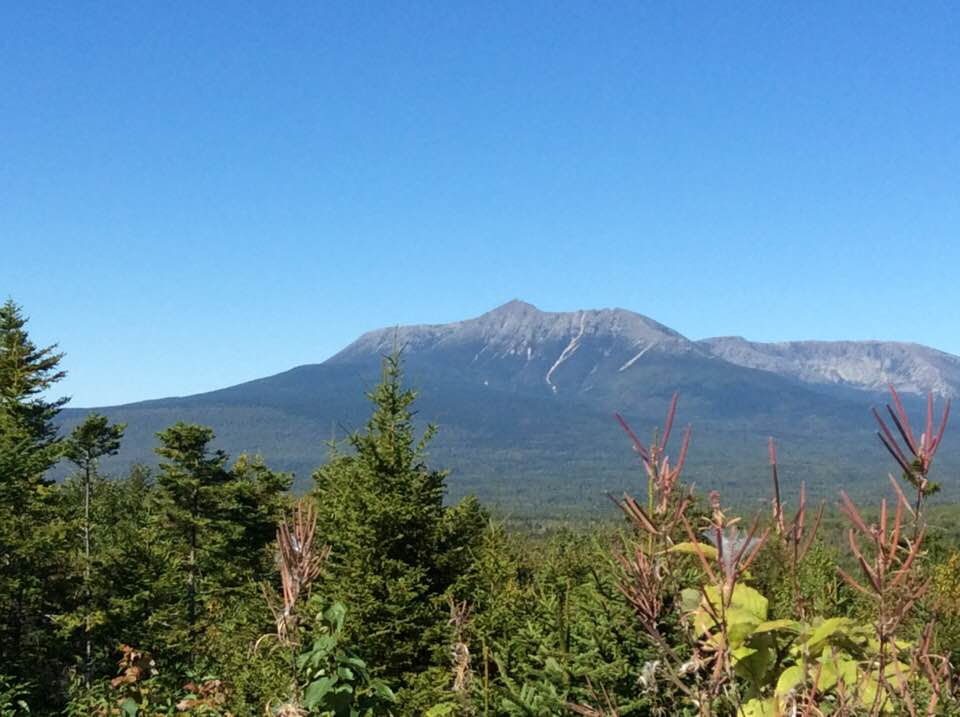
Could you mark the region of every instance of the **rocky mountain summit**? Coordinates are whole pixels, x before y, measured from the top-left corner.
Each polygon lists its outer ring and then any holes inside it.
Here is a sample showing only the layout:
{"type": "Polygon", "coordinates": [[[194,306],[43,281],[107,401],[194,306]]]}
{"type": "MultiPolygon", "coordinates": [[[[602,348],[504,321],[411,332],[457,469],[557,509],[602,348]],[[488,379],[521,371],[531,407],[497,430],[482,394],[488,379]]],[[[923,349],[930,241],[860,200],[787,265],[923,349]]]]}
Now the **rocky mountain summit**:
{"type": "Polygon", "coordinates": [[[622,309],[583,310],[572,312],[545,312],[528,303],[514,300],[476,318],[443,325],[422,325],[380,329],[367,333],[327,362],[333,364],[362,361],[389,351],[395,345],[402,348],[408,360],[417,364],[424,360],[442,363],[441,370],[455,370],[487,385],[543,387],[554,393],[582,390],[597,382],[590,377],[626,371],[649,352],[680,354],[698,350],[695,344],[677,332],[647,317],[622,309]]]}
{"type": "Polygon", "coordinates": [[[931,391],[942,396],[955,397],[960,389],[960,358],[919,344],[899,342],[867,341],[798,341],[771,343],[751,342],[740,337],[725,337],[701,340],[698,344],[717,357],[738,365],[772,372],[812,383],[840,385],[879,392],[892,384],[901,392],[921,394],[931,391]]]}

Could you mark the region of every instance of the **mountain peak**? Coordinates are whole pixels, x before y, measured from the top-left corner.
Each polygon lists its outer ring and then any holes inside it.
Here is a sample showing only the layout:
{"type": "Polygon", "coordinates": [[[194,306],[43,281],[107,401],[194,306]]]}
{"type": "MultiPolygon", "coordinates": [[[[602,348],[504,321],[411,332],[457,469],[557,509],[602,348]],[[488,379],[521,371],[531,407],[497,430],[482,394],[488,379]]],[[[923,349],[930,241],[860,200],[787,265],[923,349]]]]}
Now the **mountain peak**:
{"type": "Polygon", "coordinates": [[[490,310],[487,314],[505,314],[539,312],[539,309],[534,305],[519,299],[515,298],[490,310]]]}

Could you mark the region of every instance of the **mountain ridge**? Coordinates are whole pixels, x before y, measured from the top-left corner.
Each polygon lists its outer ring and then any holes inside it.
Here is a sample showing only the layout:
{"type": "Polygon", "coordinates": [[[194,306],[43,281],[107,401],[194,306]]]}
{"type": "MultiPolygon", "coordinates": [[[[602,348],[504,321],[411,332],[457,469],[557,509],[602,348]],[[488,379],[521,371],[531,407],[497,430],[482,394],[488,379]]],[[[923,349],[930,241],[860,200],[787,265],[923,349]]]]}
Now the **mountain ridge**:
{"type": "MultiPolygon", "coordinates": [[[[322,363],[301,365],[277,374],[204,393],[95,409],[129,425],[123,450],[112,466],[154,462],[155,433],[178,419],[212,426],[218,435],[218,445],[233,454],[258,451],[275,467],[297,473],[299,486],[326,457],[326,442],[363,425],[370,411],[364,393],[379,380],[382,354],[402,347],[407,383],[419,389],[417,421],[440,424],[432,455],[442,465],[452,468],[451,495],[473,492],[489,502],[542,513],[606,509],[605,492],[616,493],[633,485],[636,467],[629,445],[611,418],[615,411],[625,414],[641,435],[659,423],[674,391],[682,393],[679,419],[697,426],[687,469],[699,485],[721,488],[745,500],[756,493],[752,480],[766,481],[765,446],[769,434],[782,441],[784,489],[787,494],[804,479],[813,493],[843,484],[853,493],[886,466],[873,434],[869,406],[882,401],[881,378],[918,388],[928,378],[950,396],[960,384],[951,371],[956,357],[923,346],[905,353],[902,344],[806,344],[773,345],[721,338],[696,341],[644,315],[618,308],[547,313],[516,299],[470,320],[386,328],[367,332],[322,363]]],[[[62,413],[64,430],[76,424],[91,409],[67,409],[62,413]]],[[[917,408],[923,402],[908,394],[904,401],[917,408]]]]}

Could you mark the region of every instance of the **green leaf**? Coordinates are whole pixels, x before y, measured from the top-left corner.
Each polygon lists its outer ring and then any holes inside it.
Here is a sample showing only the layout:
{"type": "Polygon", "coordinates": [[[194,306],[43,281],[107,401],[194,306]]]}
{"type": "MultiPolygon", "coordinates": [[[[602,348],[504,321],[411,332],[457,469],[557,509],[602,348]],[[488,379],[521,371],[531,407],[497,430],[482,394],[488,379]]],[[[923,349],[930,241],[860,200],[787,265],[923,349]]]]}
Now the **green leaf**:
{"type": "Polygon", "coordinates": [[[806,641],[808,648],[812,654],[816,654],[820,652],[830,638],[836,635],[847,635],[848,629],[855,624],[853,620],[842,617],[828,618],[815,628],[806,641]]]}
{"type": "Polygon", "coordinates": [[[332,633],[337,634],[342,630],[347,610],[345,606],[340,602],[336,602],[324,612],[324,618],[332,627],[332,633]]]}
{"type": "Polygon", "coordinates": [[[755,628],[760,622],[754,613],[739,607],[730,607],[726,612],[725,617],[727,624],[727,632],[731,647],[734,648],[742,644],[752,635],[755,628]]]}
{"type": "Polygon", "coordinates": [[[368,684],[373,693],[382,699],[391,703],[396,702],[396,695],[388,685],[381,680],[373,680],[368,684]]]}
{"type": "Polygon", "coordinates": [[[793,665],[783,671],[778,679],[775,694],[780,697],[784,696],[799,685],[803,683],[804,679],[804,672],[801,665],[793,665]]]}
{"type": "Polygon", "coordinates": [[[754,628],[754,634],[757,634],[776,631],[784,631],[798,634],[802,627],[800,623],[794,620],[786,619],[777,620],[762,622],[754,628]]]}
{"type": "Polygon", "coordinates": [[[324,676],[310,683],[304,693],[304,702],[306,707],[312,710],[323,701],[327,694],[336,684],[339,679],[335,676],[324,676]]]}
{"type": "MultiPolygon", "coordinates": [[[[861,682],[858,689],[857,696],[862,706],[866,708],[872,708],[877,698],[879,688],[880,689],[878,681],[871,676],[865,676],[861,682]]],[[[890,711],[891,707],[889,700],[885,700],[882,708],[884,712],[890,711]]]]}
{"type": "Polygon", "coordinates": [[[738,717],[773,717],[775,713],[774,699],[761,699],[755,698],[742,705],[738,711],[738,717]]]}
{"type": "Polygon", "coordinates": [[[455,714],[459,704],[453,703],[442,703],[432,707],[425,713],[425,717],[448,717],[455,714]]]}
{"type": "Polygon", "coordinates": [[[683,542],[675,545],[667,550],[671,553],[677,553],[691,555],[697,555],[699,550],[708,560],[718,560],[718,550],[713,546],[708,544],[687,542],[683,542]]]}
{"type": "Polygon", "coordinates": [[[757,618],[757,623],[766,621],[768,605],[768,600],[763,595],[753,588],[742,584],[737,584],[734,589],[731,604],[731,608],[739,608],[747,611],[757,618]]]}
{"type": "Polygon", "coordinates": [[[737,674],[744,679],[749,681],[753,691],[759,691],[767,684],[767,674],[773,665],[775,656],[771,648],[773,641],[769,635],[761,635],[756,640],[752,640],[750,646],[745,646],[734,649],[730,652],[734,661],[734,668],[737,674]]]}
{"type": "Polygon", "coordinates": [[[123,702],[121,705],[121,710],[126,717],[136,717],[139,712],[139,705],[132,698],[128,697],[123,702]]]}

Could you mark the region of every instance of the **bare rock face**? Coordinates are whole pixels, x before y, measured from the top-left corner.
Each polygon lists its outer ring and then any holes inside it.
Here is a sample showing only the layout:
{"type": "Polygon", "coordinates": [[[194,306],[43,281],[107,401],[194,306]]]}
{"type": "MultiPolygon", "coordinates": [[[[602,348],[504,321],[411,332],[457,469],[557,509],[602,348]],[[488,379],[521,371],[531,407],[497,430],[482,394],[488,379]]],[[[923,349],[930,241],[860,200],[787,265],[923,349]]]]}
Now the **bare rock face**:
{"type": "Polygon", "coordinates": [[[715,357],[741,366],[768,371],[810,383],[839,385],[873,391],[883,391],[891,383],[901,392],[923,394],[931,391],[942,396],[952,397],[960,394],[960,358],[922,345],[899,342],[859,341],[802,341],[771,343],[751,342],[739,337],[721,337],[696,342],[715,357]]]}
{"type": "Polygon", "coordinates": [[[365,353],[379,353],[390,350],[395,340],[408,354],[457,345],[481,345],[481,350],[492,357],[519,356],[531,360],[558,343],[575,343],[587,338],[601,338],[641,347],[654,343],[691,344],[681,334],[644,316],[621,309],[586,310],[573,312],[544,312],[525,302],[513,300],[474,319],[439,325],[419,325],[380,329],[366,333],[331,360],[348,360],[365,353]]]}
{"type": "Polygon", "coordinates": [[[677,332],[645,316],[622,309],[583,310],[572,312],[544,312],[525,302],[514,300],[476,318],[444,325],[420,325],[380,329],[366,334],[331,359],[330,363],[349,362],[390,351],[394,345],[402,347],[408,360],[436,358],[446,369],[455,368],[491,385],[541,384],[553,392],[582,390],[596,384],[600,377],[627,371],[647,354],[701,352],[695,344],[677,332]]]}

